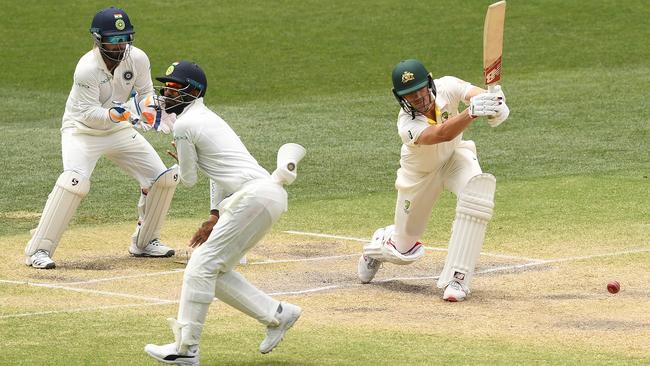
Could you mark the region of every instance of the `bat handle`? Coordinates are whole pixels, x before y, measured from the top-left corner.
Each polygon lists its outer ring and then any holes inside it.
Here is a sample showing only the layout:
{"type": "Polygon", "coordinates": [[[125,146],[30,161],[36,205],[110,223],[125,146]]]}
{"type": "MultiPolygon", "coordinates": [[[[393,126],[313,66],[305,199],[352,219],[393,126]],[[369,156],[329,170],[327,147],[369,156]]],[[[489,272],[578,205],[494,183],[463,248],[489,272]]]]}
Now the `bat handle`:
{"type": "MultiPolygon", "coordinates": [[[[488,86],[488,92],[491,93],[495,93],[496,91],[496,84],[491,84],[489,85],[488,86]]],[[[490,120],[494,119],[494,116],[487,116],[488,120],[490,120]]]]}

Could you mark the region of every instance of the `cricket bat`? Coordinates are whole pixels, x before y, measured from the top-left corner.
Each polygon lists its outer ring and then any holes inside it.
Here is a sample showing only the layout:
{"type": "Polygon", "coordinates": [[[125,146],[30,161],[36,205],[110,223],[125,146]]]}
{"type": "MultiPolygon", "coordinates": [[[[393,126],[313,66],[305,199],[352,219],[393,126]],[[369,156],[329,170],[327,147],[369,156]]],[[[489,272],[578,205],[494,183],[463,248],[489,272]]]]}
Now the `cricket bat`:
{"type": "Polygon", "coordinates": [[[503,43],[503,37],[506,5],[506,1],[500,1],[489,6],[486,14],[484,26],[483,49],[483,66],[485,82],[489,92],[493,92],[495,87],[501,79],[503,43]]]}

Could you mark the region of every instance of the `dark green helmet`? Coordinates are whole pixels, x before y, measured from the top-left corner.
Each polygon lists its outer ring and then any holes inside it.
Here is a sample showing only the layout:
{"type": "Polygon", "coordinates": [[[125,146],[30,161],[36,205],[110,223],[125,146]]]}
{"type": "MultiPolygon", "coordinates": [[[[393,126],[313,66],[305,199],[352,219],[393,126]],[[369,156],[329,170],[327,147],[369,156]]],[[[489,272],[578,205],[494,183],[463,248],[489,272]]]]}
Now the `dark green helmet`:
{"type": "Polygon", "coordinates": [[[395,66],[392,72],[393,93],[402,108],[414,118],[416,111],[403,97],[420,89],[428,86],[433,97],[435,98],[436,94],[435,86],[431,75],[422,63],[414,59],[409,59],[400,62],[395,66]]]}

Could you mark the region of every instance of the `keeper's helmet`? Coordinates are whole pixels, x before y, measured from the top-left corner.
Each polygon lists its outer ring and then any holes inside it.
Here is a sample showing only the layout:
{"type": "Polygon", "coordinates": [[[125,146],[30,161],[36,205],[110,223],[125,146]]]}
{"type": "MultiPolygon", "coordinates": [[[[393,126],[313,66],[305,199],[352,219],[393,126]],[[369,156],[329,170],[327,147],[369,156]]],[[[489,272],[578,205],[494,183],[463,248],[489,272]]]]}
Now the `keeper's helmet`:
{"type": "Polygon", "coordinates": [[[409,94],[417,91],[424,87],[428,87],[431,97],[432,104],[436,95],[436,91],[432,76],[427,70],[422,63],[414,59],[409,59],[400,62],[395,66],[392,72],[393,94],[404,111],[410,114],[414,119],[416,113],[420,113],[403,97],[409,94]]]}
{"type": "Polygon", "coordinates": [[[96,45],[99,48],[102,55],[113,61],[118,62],[122,61],[129,53],[135,32],[128,16],[124,10],[114,7],[109,7],[96,13],[91,23],[90,32],[96,45]],[[107,45],[121,45],[118,47],[107,47],[107,45]]]}
{"type": "Polygon", "coordinates": [[[172,63],[166,70],[165,75],[156,77],[155,79],[165,84],[159,87],[159,93],[163,98],[165,105],[165,110],[169,113],[173,113],[180,114],[186,106],[194,100],[205,96],[207,89],[207,78],[204,72],[196,63],[190,61],[183,60],[172,63]],[[169,91],[176,92],[171,94],[169,91]]]}

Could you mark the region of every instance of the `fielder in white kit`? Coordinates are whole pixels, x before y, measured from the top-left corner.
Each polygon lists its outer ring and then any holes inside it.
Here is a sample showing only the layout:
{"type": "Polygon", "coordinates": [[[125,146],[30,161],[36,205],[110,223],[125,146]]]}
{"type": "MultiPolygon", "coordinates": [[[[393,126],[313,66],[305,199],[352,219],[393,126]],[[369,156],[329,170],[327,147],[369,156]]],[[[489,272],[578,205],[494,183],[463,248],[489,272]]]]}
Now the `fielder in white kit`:
{"type": "Polygon", "coordinates": [[[498,88],[496,93],[489,93],[455,77],[447,76],[434,80],[431,75],[419,61],[410,59],[398,63],[392,71],[393,93],[401,107],[397,122],[397,129],[402,141],[400,165],[395,185],[398,191],[394,224],[375,231],[371,242],[365,245],[358,263],[358,276],[362,283],[370,283],[384,262],[404,265],[413,263],[424,255],[424,248],[419,240],[424,232],[434,205],[443,189],[449,190],[457,196],[457,207],[445,265],[436,284],[444,290],[443,299],[452,302],[464,300],[470,292],[470,285],[484,238],[487,224],[492,216],[496,180],[491,174],[483,173],[478,161],[474,141],[462,141],[462,133],[477,117],[488,116],[488,124],[494,127],[505,121],[509,114],[503,93],[498,88]],[[459,105],[461,101],[470,106],[459,113],[459,105]]]}
{"type": "Polygon", "coordinates": [[[141,188],[141,196],[138,206],[139,220],[128,251],[135,256],[166,257],[174,255],[174,251],[159,241],[160,230],[173,196],[178,180],[177,167],[167,168],[149,142],[132,127],[134,123],[144,129],[151,128],[160,116],[153,107],[154,91],[150,73],[150,64],[146,53],[132,45],[134,30],[127,14],[121,9],[111,7],[99,11],[93,18],[90,30],[95,46],[80,59],[75,69],[73,85],[66,104],[61,131],[63,171],[48,198],[39,223],[25,249],[26,264],[36,268],[48,269],[56,267],[52,258],[64,231],[90,187],[90,178],[99,158],[104,155],[137,180],[141,188]],[[120,103],[126,103],[134,90],[140,97],[137,102],[142,118],[129,111],[120,103]]]}
{"type": "Polygon", "coordinates": [[[197,171],[201,170],[210,178],[213,207],[210,218],[201,229],[209,235],[206,240],[193,238],[189,245],[195,248],[185,270],[177,318],[168,319],[176,341],[162,346],[147,344],[144,350],[152,357],[167,364],[199,365],[199,341],[209,307],[215,297],[227,304],[259,321],[267,327],[267,333],[259,348],[262,353],[269,353],[281,341],[285,333],[300,316],[302,310],[298,306],[275,300],[251,284],[240,274],[233,270],[245,253],[258,243],[287,209],[287,194],[282,185],[292,183],[296,176],[296,167],[306,151],[299,144],[283,144],[278,153],[278,167],[272,175],[259,165],[230,126],[221,118],[204,105],[203,98],[207,88],[207,78],[199,66],[189,61],[181,61],[171,64],[164,76],[155,78],[166,84],[161,91],[165,111],[178,115],[173,128],[181,181],[189,187],[197,183],[197,171]]]}

